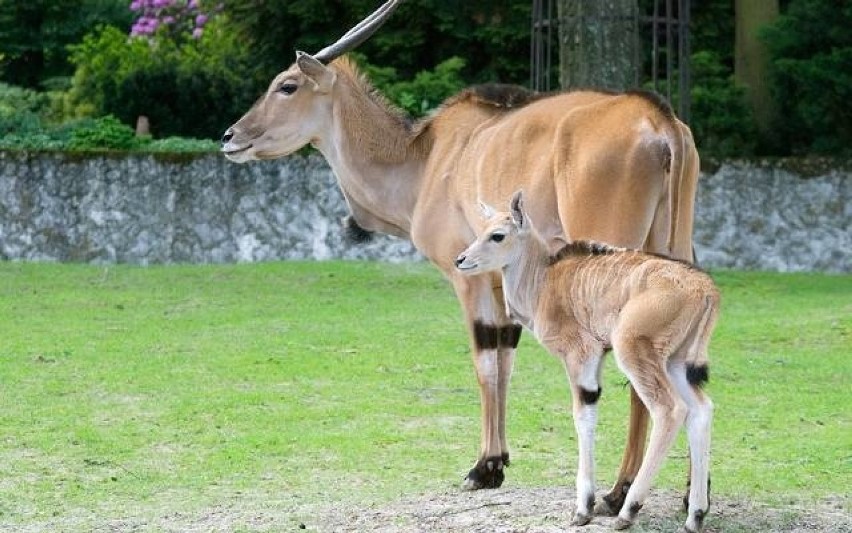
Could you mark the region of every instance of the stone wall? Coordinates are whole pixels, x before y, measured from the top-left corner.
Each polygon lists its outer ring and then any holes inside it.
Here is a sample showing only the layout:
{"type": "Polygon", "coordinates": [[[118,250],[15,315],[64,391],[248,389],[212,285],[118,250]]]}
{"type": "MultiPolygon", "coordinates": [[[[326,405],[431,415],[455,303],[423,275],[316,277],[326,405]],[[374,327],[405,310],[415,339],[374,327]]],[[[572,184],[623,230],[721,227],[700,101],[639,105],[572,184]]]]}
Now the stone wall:
{"type": "MultiPolygon", "coordinates": [[[[339,222],[348,212],[330,169],[319,156],[294,156],[280,161],[235,165],[215,153],[202,156],[36,154],[0,152],[0,258],[16,260],[74,261],[102,263],[243,262],[288,259],[377,259],[397,261],[421,258],[408,242],[381,235],[368,244],[351,244],[345,240],[339,222]]],[[[698,257],[703,266],[784,271],[814,270],[852,273],[852,236],[849,229],[852,212],[849,183],[851,172],[834,170],[806,179],[780,165],[725,163],[713,172],[703,173],[698,193],[695,236],[698,257]]]]}

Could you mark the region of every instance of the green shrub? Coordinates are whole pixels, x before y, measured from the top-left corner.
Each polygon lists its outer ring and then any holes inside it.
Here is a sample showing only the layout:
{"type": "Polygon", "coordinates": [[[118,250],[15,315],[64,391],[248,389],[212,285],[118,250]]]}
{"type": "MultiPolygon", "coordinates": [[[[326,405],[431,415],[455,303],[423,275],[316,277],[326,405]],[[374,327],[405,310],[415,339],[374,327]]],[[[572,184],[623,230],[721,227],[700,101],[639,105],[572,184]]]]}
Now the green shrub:
{"type": "Polygon", "coordinates": [[[829,0],[791,0],[784,14],[762,33],[771,55],[772,87],[775,101],[779,104],[782,119],[775,127],[785,138],[785,143],[793,153],[817,153],[852,154],[852,79],[852,32],[848,29],[852,23],[852,3],[829,0]]]}
{"type": "Polygon", "coordinates": [[[11,134],[18,135],[24,135],[40,131],[42,127],[42,114],[49,105],[49,100],[46,95],[35,91],[2,83],[0,83],[0,137],[11,134]]]}
{"type": "Polygon", "coordinates": [[[750,107],[747,105],[743,88],[737,86],[732,75],[722,64],[718,55],[711,51],[702,51],[692,55],[692,71],[693,83],[691,91],[691,116],[690,125],[696,140],[696,145],[702,154],[717,157],[746,156],[754,154],[758,141],[757,130],[750,107]]]}
{"type": "Polygon", "coordinates": [[[247,48],[227,33],[215,21],[209,23],[200,39],[177,43],[165,38],[129,38],[117,28],[102,27],[86,37],[80,45],[72,47],[71,61],[78,67],[73,79],[71,94],[75,106],[89,106],[96,115],[111,114],[132,125],[140,114],[149,117],[152,133],[157,136],[180,136],[216,138],[249,107],[256,97],[255,82],[247,66],[251,64],[247,48]]]}
{"type": "Polygon", "coordinates": [[[140,147],[143,151],[158,152],[214,152],[219,150],[219,143],[215,141],[206,139],[198,139],[178,137],[169,137],[163,139],[153,140],[140,147]]]}
{"type": "Polygon", "coordinates": [[[350,54],[355,56],[365,73],[376,87],[392,101],[411,115],[417,117],[425,114],[436,107],[446,99],[461,90],[466,84],[461,74],[465,64],[465,60],[459,57],[452,57],[438,64],[434,70],[425,70],[416,74],[413,80],[398,81],[397,71],[391,67],[378,67],[367,63],[363,56],[356,54],[350,54]]]}
{"type": "Polygon", "coordinates": [[[82,122],[70,131],[70,137],[67,143],[67,147],[72,150],[98,150],[102,149],[117,150],[129,150],[139,146],[139,140],[135,135],[135,131],[111,115],[82,122]]]}

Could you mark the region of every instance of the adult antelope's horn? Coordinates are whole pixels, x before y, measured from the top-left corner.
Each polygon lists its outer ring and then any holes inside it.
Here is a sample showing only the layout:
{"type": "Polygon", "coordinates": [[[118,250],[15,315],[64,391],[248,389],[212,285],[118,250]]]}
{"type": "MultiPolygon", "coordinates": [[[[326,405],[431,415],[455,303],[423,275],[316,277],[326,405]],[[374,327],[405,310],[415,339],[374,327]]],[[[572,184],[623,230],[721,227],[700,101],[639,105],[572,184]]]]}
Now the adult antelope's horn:
{"type": "Polygon", "coordinates": [[[343,54],[353,49],[366,40],[384,23],[403,0],[388,0],[374,12],[360,22],[334,43],[326,47],[312,56],[323,63],[328,63],[343,54]]]}

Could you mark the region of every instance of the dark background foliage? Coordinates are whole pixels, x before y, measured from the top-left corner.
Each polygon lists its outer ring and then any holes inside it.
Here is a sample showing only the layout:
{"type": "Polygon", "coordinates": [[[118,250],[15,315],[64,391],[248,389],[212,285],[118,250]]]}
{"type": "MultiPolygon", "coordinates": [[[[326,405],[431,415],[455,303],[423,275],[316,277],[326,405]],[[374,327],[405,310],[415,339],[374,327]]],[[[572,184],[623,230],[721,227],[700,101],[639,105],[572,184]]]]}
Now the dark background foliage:
{"type": "MultiPolygon", "coordinates": [[[[202,5],[217,12],[200,39],[163,33],[150,38],[128,38],[134,15],[127,0],[0,0],[0,83],[0,135],[50,135],[83,118],[112,115],[131,128],[139,115],[149,116],[155,138],[177,135],[214,139],[249,107],[274,75],[293,61],[295,49],[313,53],[330,43],[379,4],[378,0],[317,0],[293,2],[258,0],[202,0],[202,5]]],[[[770,133],[756,129],[751,109],[734,77],[734,41],[737,21],[732,0],[693,1],[691,30],[692,50],[691,123],[701,154],[723,156],[760,154],[781,155],[811,153],[849,155],[852,138],[852,4],[838,0],[781,0],[781,17],[760,32],[770,56],[767,81],[779,112],[770,133]]],[[[412,115],[422,115],[465,85],[486,81],[528,84],[531,0],[407,0],[377,34],[359,48],[356,56],[363,69],[380,89],[412,115]]]]}

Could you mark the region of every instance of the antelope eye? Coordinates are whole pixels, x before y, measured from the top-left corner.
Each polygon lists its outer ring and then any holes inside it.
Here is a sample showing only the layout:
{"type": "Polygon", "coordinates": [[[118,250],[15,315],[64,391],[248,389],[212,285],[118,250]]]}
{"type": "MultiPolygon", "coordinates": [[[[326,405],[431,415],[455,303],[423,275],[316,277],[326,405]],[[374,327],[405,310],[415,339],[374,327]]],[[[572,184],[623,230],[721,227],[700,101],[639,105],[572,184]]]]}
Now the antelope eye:
{"type": "Polygon", "coordinates": [[[298,88],[298,84],[291,82],[285,82],[279,87],[278,91],[285,94],[289,95],[295,93],[298,88]]]}
{"type": "Polygon", "coordinates": [[[500,233],[495,233],[490,236],[490,240],[493,242],[498,243],[504,240],[505,236],[504,234],[500,233]]]}

